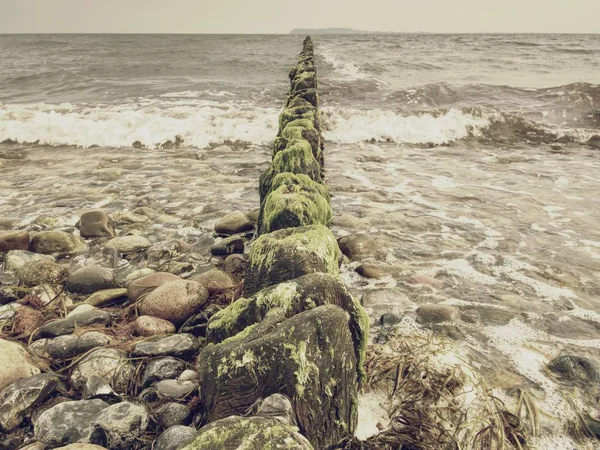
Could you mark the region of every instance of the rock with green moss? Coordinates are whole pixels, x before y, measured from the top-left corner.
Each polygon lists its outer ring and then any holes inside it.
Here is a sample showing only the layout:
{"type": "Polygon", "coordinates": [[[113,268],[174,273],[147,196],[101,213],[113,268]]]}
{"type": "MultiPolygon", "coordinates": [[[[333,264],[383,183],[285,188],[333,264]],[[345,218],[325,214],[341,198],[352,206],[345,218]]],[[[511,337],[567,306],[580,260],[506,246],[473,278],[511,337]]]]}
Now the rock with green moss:
{"type": "Polygon", "coordinates": [[[336,443],[349,434],[353,435],[357,422],[357,403],[358,383],[355,352],[349,324],[351,318],[343,309],[334,305],[324,305],[286,319],[280,308],[272,309],[262,322],[252,327],[240,338],[232,338],[217,344],[208,344],[199,356],[198,365],[202,389],[200,406],[205,411],[207,420],[212,422],[249,409],[256,401],[277,393],[285,395],[291,400],[300,431],[315,448],[322,449],[336,443]]]}
{"type": "Polygon", "coordinates": [[[281,229],[299,227],[319,224],[327,226],[331,225],[332,215],[329,195],[325,185],[312,181],[307,175],[296,175],[289,173],[281,173],[275,177],[270,191],[262,205],[259,220],[258,234],[260,235],[281,229]]]}
{"type": "Polygon", "coordinates": [[[279,129],[282,130],[291,122],[301,119],[309,120],[313,127],[319,129],[319,117],[318,110],[311,105],[308,106],[303,106],[293,107],[287,108],[283,110],[279,117],[279,129]]]}
{"type": "Polygon", "coordinates": [[[200,429],[195,439],[190,443],[179,448],[179,450],[205,450],[236,449],[259,450],[314,450],[309,441],[300,434],[294,428],[275,419],[256,417],[249,417],[231,416],[212,423],[200,429]]]}
{"type": "Polygon", "coordinates": [[[316,182],[322,183],[321,170],[321,166],[318,161],[314,158],[310,145],[296,145],[291,146],[275,155],[272,162],[261,176],[259,182],[259,188],[260,202],[262,203],[271,189],[273,180],[275,176],[281,173],[287,172],[306,175],[316,182]]]}
{"type": "Polygon", "coordinates": [[[292,81],[291,86],[291,92],[294,93],[298,91],[309,89],[317,89],[318,85],[316,76],[317,75],[313,72],[308,71],[297,74],[292,81]]]}
{"type": "Polygon", "coordinates": [[[248,256],[244,285],[244,296],[250,296],[269,286],[292,280],[308,273],[322,272],[338,275],[341,258],[341,253],[331,230],[322,225],[312,225],[303,227],[283,229],[263,235],[255,241],[248,256]]]}
{"type": "Polygon", "coordinates": [[[358,300],[351,295],[339,277],[330,274],[320,273],[315,273],[303,276],[288,282],[269,287],[250,297],[239,299],[227,307],[221,310],[210,319],[207,329],[207,342],[218,343],[228,339],[240,339],[248,329],[263,321],[269,312],[274,309],[280,308],[284,316],[288,318],[305,311],[327,304],[332,304],[340,307],[348,313],[350,317],[349,324],[353,339],[358,366],[359,377],[362,385],[365,376],[364,365],[369,329],[369,319],[366,312],[358,300]]]}
{"type": "Polygon", "coordinates": [[[288,104],[285,106],[292,106],[292,102],[297,98],[301,98],[311,104],[318,109],[319,105],[319,97],[318,90],[313,88],[310,88],[302,90],[298,89],[289,96],[288,100],[288,104]]]}
{"type": "Polygon", "coordinates": [[[280,135],[275,141],[273,149],[273,158],[279,152],[291,146],[301,140],[308,142],[311,147],[313,155],[316,160],[320,162],[322,166],[324,162],[322,153],[323,145],[320,133],[313,125],[311,121],[306,119],[299,119],[288,123],[285,128],[281,131],[280,135]],[[281,148],[284,143],[285,147],[281,148]]]}

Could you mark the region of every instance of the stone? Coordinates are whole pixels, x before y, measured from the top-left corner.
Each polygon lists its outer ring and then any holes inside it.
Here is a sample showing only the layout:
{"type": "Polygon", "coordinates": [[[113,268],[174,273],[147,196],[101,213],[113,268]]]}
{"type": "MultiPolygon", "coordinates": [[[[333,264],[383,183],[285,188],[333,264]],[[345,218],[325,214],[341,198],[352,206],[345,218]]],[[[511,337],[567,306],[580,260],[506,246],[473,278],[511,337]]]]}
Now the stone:
{"type": "Polygon", "coordinates": [[[256,443],[260,446],[248,447],[255,449],[310,450],[326,447],[313,447],[307,439],[294,428],[275,419],[259,417],[242,417],[235,415],[210,423],[199,430],[194,440],[179,448],[185,450],[241,449],[252,443],[256,443]]]}
{"type": "Polygon", "coordinates": [[[74,443],[66,446],[60,447],[55,448],[55,450],[107,450],[106,448],[95,444],[83,443],[74,443]]]}
{"type": "Polygon", "coordinates": [[[176,330],[175,325],[166,320],[150,316],[139,316],[134,322],[133,324],[135,332],[140,336],[148,337],[158,335],[173,334],[176,330]]]}
{"type": "Polygon", "coordinates": [[[127,295],[128,291],[124,288],[114,288],[112,289],[106,289],[98,291],[94,293],[86,299],[86,303],[91,305],[97,307],[111,306],[117,304],[122,303],[127,300],[127,295]]]}
{"type": "Polygon", "coordinates": [[[146,388],[157,381],[168,379],[176,379],[186,368],[186,364],[182,361],[172,357],[165,357],[167,358],[154,359],[149,362],[143,374],[141,381],[142,387],[146,388]]]}
{"type": "Polygon", "coordinates": [[[45,254],[62,253],[81,253],[87,251],[88,247],[86,243],[79,237],[63,231],[45,231],[35,234],[31,240],[30,248],[33,252],[45,254]]]}
{"type": "Polygon", "coordinates": [[[0,429],[8,431],[20,425],[25,415],[31,408],[44,402],[55,390],[58,384],[58,376],[51,374],[40,374],[25,378],[22,378],[4,389],[0,393],[0,429]]]}
{"type": "Polygon", "coordinates": [[[154,442],[154,450],[176,450],[192,441],[195,437],[197,433],[196,428],[180,425],[175,425],[164,431],[154,442]]]}
{"type": "Polygon", "coordinates": [[[327,448],[337,443],[345,436],[353,434],[357,423],[358,370],[348,314],[336,305],[324,305],[298,314],[288,319],[275,307],[263,321],[218,344],[209,344],[201,351],[197,364],[202,392],[200,399],[200,408],[206,412],[206,419],[209,423],[233,415],[238,411],[245,411],[257,401],[276,393],[283,394],[292,399],[293,409],[297,415],[299,427],[315,448],[327,448]]]}
{"type": "Polygon", "coordinates": [[[58,285],[43,284],[33,287],[31,293],[37,295],[39,299],[44,306],[50,304],[52,301],[57,308],[67,308],[72,306],[72,301],[64,290],[62,285],[58,285]]]}
{"type": "Polygon", "coordinates": [[[16,250],[28,251],[30,243],[30,237],[28,231],[6,231],[4,232],[0,232],[0,253],[5,252],[16,250]]]}
{"type": "Polygon", "coordinates": [[[13,383],[23,378],[29,377],[40,373],[39,369],[34,363],[33,359],[24,347],[18,343],[0,339],[0,354],[2,358],[2,364],[0,364],[0,391],[3,390],[13,383]]]}
{"type": "Polygon", "coordinates": [[[133,214],[145,216],[152,220],[157,219],[160,215],[160,213],[154,209],[149,207],[146,207],[142,206],[144,207],[139,207],[133,210],[133,214]]]}
{"type": "Polygon", "coordinates": [[[548,369],[559,377],[566,380],[582,382],[588,384],[597,384],[600,380],[600,363],[593,359],[575,355],[564,355],[553,359],[548,365],[548,369]]]}
{"type": "Polygon", "coordinates": [[[269,286],[294,279],[306,274],[318,272],[329,273],[335,275],[339,274],[339,266],[341,259],[341,254],[334,236],[328,228],[322,225],[313,225],[305,227],[282,229],[262,236],[255,240],[249,253],[244,282],[244,296],[250,296],[269,286]]]}
{"type": "Polygon", "coordinates": [[[84,211],[76,225],[80,232],[80,235],[85,238],[97,238],[101,237],[112,238],[116,235],[114,222],[107,213],[101,210],[84,211]]]}
{"type": "Polygon", "coordinates": [[[87,380],[81,395],[83,400],[96,399],[100,399],[110,404],[121,401],[119,395],[113,390],[108,381],[101,377],[92,374],[87,380]]]}
{"type": "Polygon", "coordinates": [[[186,405],[174,402],[169,402],[158,408],[155,412],[156,421],[161,425],[162,428],[166,429],[176,425],[188,425],[192,419],[192,412],[186,405]]]}
{"type": "Polygon", "coordinates": [[[428,324],[436,324],[446,322],[457,322],[460,318],[460,311],[456,306],[433,304],[429,304],[419,307],[416,311],[418,319],[421,323],[428,324]]]}
{"type": "Polygon", "coordinates": [[[253,223],[248,218],[244,213],[237,211],[226,215],[215,223],[215,229],[216,233],[221,234],[229,235],[248,232],[252,231],[254,227],[253,223]]]}
{"type": "Polygon", "coordinates": [[[0,219],[0,230],[10,230],[15,227],[17,227],[20,221],[18,218],[14,218],[4,217],[0,219]]]}
{"type": "Polygon", "coordinates": [[[94,427],[92,422],[95,418],[102,410],[106,409],[109,405],[101,400],[96,399],[92,400],[67,401],[56,405],[41,414],[34,423],[34,433],[36,439],[48,445],[54,446],[75,443],[81,441],[85,442],[89,440],[94,427]]]}
{"type": "Polygon", "coordinates": [[[77,270],[68,277],[66,287],[71,292],[88,295],[101,290],[112,289],[117,287],[113,272],[109,269],[97,266],[88,266],[77,270]]]}
{"type": "Polygon", "coordinates": [[[243,278],[244,273],[246,264],[246,260],[243,254],[231,254],[225,258],[222,265],[222,269],[227,273],[234,276],[238,279],[243,278]]]}
{"type": "Polygon", "coordinates": [[[197,338],[190,334],[180,333],[165,337],[160,337],[142,341],[135,344],[132,355],[138,357],[174,356],[183,359],[188,359],[197,354],[200,344],[197,338]]]}
{"type": "Polygon", "coordinates": [[[18,271],[22,267],[28,262],[44,260],[53,260],[53,257],[50,255],[43,255],[27,251],[19,250],[10,250],[5,256],[4,263],[4,267],[7,271],[14,272],[18,271]]]}
{"type": "Polygon", "coordinates": [[[41,327],[39,329],[35,336],[37,338],[42,338],[55,337],[70,334],[74,332],[76,328],[79,328],[92,325],[98,325],[107,326],[111,324],[113,320],[112,315],[108,312],[97,309],[83,312],[68,316],[66,318],[48,322],[41,327]]]}
{"type": "Polygon", "coordinates": [[[393,266],[376,263],[368,262],[364,262],[355,269],[356,273],[366,278],[375,279],[379,279],[392,274],[394,270],[393,266]]]}
{"type": "Polygon", "coordinates": [[[285,395],[279,394],[273,394],[263,400],[259,400],[258,405],[255,404],[256,412],[257,417],[276,419],[283,423],[287,423],[291,426],[297,426],[295,414],[293,407],[289,399],[285,395]]]}
{"type": "Polygon", "coordinates": [[[127,288],[128,292],[128,299],[132,302],[134,302],[158,287],[168,282],[181,280],[181,278],[170,273],[164,272],[157,272],[135,279],[129,283],[127,288]]]}
{"type": "Polygon", "coordinates": [[[155,387],[157,395],[161,399],[184,399],[195,391],[199,387],[199,383],[196,381],[187,381],[166,379],[156,382],[155,387]]]}
{"type": "Polygon", "coordinates": [[[401,315],[393,313],[384,313],[380,318],[380,322],[381,326],[386,327],[391,327],[401,322],[403,317],[401,315]]]}
{"type": "Polygon", "coordinates": [[[150,219],[146,215],[142,215],[138,214],[128,211],[118,211],[110,215],[113,220],[118,223],[124,223],[129,224],[144,223],[150,219]]]}
{"type": "Polygon", "coordinates": [[[199,374],[195,371],[187,369],[182,372],[177,379],[180,380],[190,381],[199,380],[199,374]]]}
{"type": "Polygon", "coordinates": [[[68,276],[68,271],[67,269],[51,260],[45,259],[36,261],[32,261],[25,264],[17,271],[17,275],[21,280],[25,286],[31,287],[43,284],[60,284],[64,282],[68,276]]]}
{"type": "Polygon", "coordinates": [[[121,253],[126,254],[132,253],[146,249],[150,247],[151,245],[150,241],[146,238],[141,236],[135,235],[130,235],[128,236],[116,237],[107,242],[105,246],[110,248],[114,248],[121,253]]]}
{"type": "Polygon", "coordinates": [[[98,347],[104,347],[110,344],[111,340],[107,335],[96,331],[91,331],[78,336],[70,334],[60,336],[48,341],[45,347],[45,351],[54,359],[63,359],[72,358],[76,356],[87,352],[98,347]]]}
{"type": "Polygon", "coordinates": [[[260,208],[257,208],[253,210],[246,213],[247,218],[253,223],[256,224],[258,221],[258,217],[260,212],[260,208]]]}
{"type": "Polygon", "coordinates": [[[207,289],[209,296],[211,296],[233,288],[234,287],[234,283],[230,276],[222,270],[217,269],[213,269],[191,277],[190,279],[203,285],[207,289]]]}
{"type": "Polygon", "coordinates": [[[202,309],[208,299],[208,293],[205,287],[194,281],[182,280],[168,282],[155,289],[138,302],[138,310],[141,315],[147,315],[164,319],[169,321],[177,325],[181,325],[187,319],[202,309]]]}
{"type": "Polygon", "coordinates": [[[245,245],[244,243],[244,239],[238,236],[233,236],[218,240],[212,245],[211,250],[211,254],[214,256],[226,256],[232,254],[239,253],[243,253],[245,245]]]}
{"type": "Polygon", "coordinates": [[[126,449],[131,448],[131,444],[139,437],[144,434],[149,425],[150,417],[144,406],[125,401],[120,403],[109,406],[97,414],[92,420],[92,431],[89,439],[94,443],[99,444],[110,449],[126,449]]]}
{"type": "Polygon", "coordinates": [[[338,238],[338,242],[341,252],[352,261],[358,261],[373,258],[371,259],[384,260],[387,254],[387,250],[379,240],[371,235],[363,234],[352,234],[338,238]]]}
{"type": "Polygon", "coordinates": [[[93,350],[81,359],[73,369],[70,378],[71,383],[74,388],[79,390],[83,389],[87,381],[92,375],[101,377],[106,379],[114,390],[118,393],[126,393],[130,381],[132,381],[135,370],[126,353],[117,349],[109,348],[99,348],[93,350]]]}
{"type": "Polygon", "coordinates": [[[127,286],[133,281],[137,279],[141,278],[154,273],[157,272],[153,269],[149,268],[144,268],[142,269],[134,270],[134,271],[126,275],[124,279],[123,278],[123,283],[127,286]]]}
{"type": "MultiPolygon", "coordinates": [[[[15,302],[19,301],[19,291],[17,286],[4,286],[0,285],[0,305],[4,305],[15,302]]],[[[18,285],[20,280],[17,279],[16,285],[18,285]]]]}

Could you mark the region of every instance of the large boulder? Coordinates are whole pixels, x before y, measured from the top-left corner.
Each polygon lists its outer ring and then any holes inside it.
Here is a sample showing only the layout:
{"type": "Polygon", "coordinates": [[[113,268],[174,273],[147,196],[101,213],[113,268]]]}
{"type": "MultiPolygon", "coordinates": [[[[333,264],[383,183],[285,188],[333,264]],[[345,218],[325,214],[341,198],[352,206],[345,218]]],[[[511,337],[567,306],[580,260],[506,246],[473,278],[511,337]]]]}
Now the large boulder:
{"type": "Polygon", "coordinates": [[[327,226],[331,225],[332,215],[329,195],[325,185],[315,182],[305,175],[296,175],[289,173],[280,173],[273,180],[271,190],[263,203],[259,220],[259,234],[269,233],[281,229],[299,227],[318,224],[327,226]]]}
{"type": "Polygon", "coordinates": [[[30,247],[33,252],[45,254],[60,253],[76,253],[85,252],[88,248],[86,243],[79,237],[63,231],[46,231],[37,233],[32,239],[30,247]]]}
{"type": "Polygon", "coordinates": [[[17,272],[18,278],[22,281],[25,286],[31,287],[43,284],[60,284],[64,282],[68,276],[69,273],[67,269],[51,260],[47,259],[43,259],[39,260],[35,260],[25,263],[17,272]]]}
{"type": "Polygon", "coordinates": [[[130,282],[127,287],[128,293],[128,299],[132,302],[139,300],[143,295],[147,294],[158,287],[168,282],[181,280],[181,278],[170,273],[164,272],[159,272],[153,273],[137,278],[130,282]]]}
{"type": "Polygon", "coordinates": [[[369,328],[369,319],[366,312],[358,300],[351,295],[342,281],[337,277],[330,274],[319,273],[305,275],[291,281],[268,287],[251,297],[238,299],[232,304],[213,315],[208,323],[206,339],[208,343],[219,343],[238,334],[247,328],[261,322],[272,309],[279,309],[288,318],[305,311],[327,304],[339,306],[349,314],[350,318],[349,324],[355,346],[355,350],[361,381],[364,377],[363,364],[365,359],[369,328]]]}
{"type": "Polygon", "coordinates": [[[73,369],[71,373],[70,380],[74,388],[79,390],[83,389],[88,379],[92,376],[99,376],[107,380],[112,388],[119,393],[127,393],[128,385],[132,380],[135,370],[126,353],[120,350],[109,348],[99,348],[92,351],[82,358],[73,369]]]}
{"type": "Polygon", "coordinates": [[[288,172],[289,173],[304,174],[314,181],[320,183],[322,182],[321,171],[321,166],[314,157],[310,146],[307,142],[306,145],[300,144],[295,144],[277,153],[270,165],[261,176],[259,180],[259,188],[260,202],[262,203],[271,190],[273,181],[277,174],[288,172]]]}
{"type": "Polygon", "coordinates": [[[30,237],[28,231],[7,231],[3,232],[0,232],[0,253],[15,250],[20,250],[25,251],[29,250],[30,241],[30,237]]]}
{"type": "Polygon", "coordinates": [[[220,234],[224,234],[228,235],[247,232],[252,231],[254,227],[253,223],[252,223],[244,213],[238,211],[228,214],[216,222],[215,227],[215,231],[220,234]]]}
{"type": "Polygon", "coordinates": [[[115,222],[109,217],[107,213],[101,210],[93,210],[82,213],[80,220],[77,222],[76,226],[80,231],[80,235],[85,238],[89,238],[106,237],[111,238],[115,236],[115,222]]]}
{"type": "Polygon", "coordinates": [[[117,285],[112,271],[106,268],[97,266],[89,266],[78,269],[68,277],[66,287],[71,292],[83,294],[91,294],[98,291],[108,289],[112,289],[117,287],[117,285]]]}
{"type": "Polygon", "coordinates": [[[4,389],[0,393],[0,429],[7,431],[16,427],[22,422],[24,415],[30,411],[32,407],[42,403],[53,393],[57,386],[59,381],[57,376],[53,374],[39,374],[26,378],[22,378],[4,389]]]}
{"type": "Polygon", "coordinates": [[[40,373],[39,369],[34,363],[33,359],[24,347],[17,343],[0,339],[0,352],[2,363],[0,366],[0,391],[4,389],[21,378],[29,377],[40,373]]]}
{"type": "Polygon", "coordinates": [[[248,327],[242,332],[218,344],[208,344],[199,356],[198,365],[202,390],[201,405],[209,422],[224,418],[246,410],[257,401],[276,393],[281,393],[292,399],[293,409],[297,415],[299,428],[316,448],[325,448],[338,442],[346,435],[353,434],[357,421],[357,404],[358,382],[355,351],[347,313],[335,305],[325,305],[296,315],[286,320],[280,309],[273,309],[261,323],[248,327]]]}
{"type": "Polygon", "coordinates": [[[251,296],[265,287],[294,279],[306,274],[318,272],[338,274],[341,254],[334,236],[328,228],[322,225],[313,225],[304,227],[283,229],[262,236],[255,241],[249,254],[244,283],[244,296],[251,296]]]}
{"type": "Polygon", "coordinates": [[[166,283],[153,290],[138,302],[138,309],[141,315],[147,315],[167,320],[177,325],[180,325],[193,315],[201,310],[208,298],[208,293],[205,287],[195,281],[185,280],[179,280],[166,283]]]}

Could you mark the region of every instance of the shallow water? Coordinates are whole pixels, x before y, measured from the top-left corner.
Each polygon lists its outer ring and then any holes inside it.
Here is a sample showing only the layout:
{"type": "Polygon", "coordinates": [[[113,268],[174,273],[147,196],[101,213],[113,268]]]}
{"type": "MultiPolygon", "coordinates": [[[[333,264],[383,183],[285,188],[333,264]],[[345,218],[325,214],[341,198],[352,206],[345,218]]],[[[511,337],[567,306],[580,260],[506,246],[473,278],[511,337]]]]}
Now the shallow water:
{"type": "MultiPolygon", "coordinates": [[[[375,324],[385,311],[403,314],[400,331],[424,330],[415,320],[416,307],[430,302],[458,306],[462,320],[433,327],[457,343],[465,359],[479,369],[494,392],[509,401],[515,385],[531,391],[546,414],[537,449],[571,448],[563,427],[576,409],[598,414],[594,397],[569,400],[576,387],[556,381],[545,368],[548,361],[563,353],[600,357],[600,155],[588,139],[600,133],[598,58],[598,40],[591,36],[480,36],[326,37],[315,39],[326,142],[326,180],[332,194],[335,234],[368,233],[380,239],[392,275],[379,280],[368,280],[353,272],[358,263],[345,263],[342,275],[357,295],[362,296],[375,324]]],[[[270,147],[285,94],[287,73],[299,49],[301,37],[167,37],[120,37],[113,52],[114,37],[66,37],[66,44],[56,37],[40,40],[1,36],[0,54],[15,57],[0,73],[0,141],[13,140],[0,145],[0,217],[15,217],[27,228],[41,215],[65,217],[64,226],[73,226],[83,210],[102,207],[110,211],[131,210],[140,205],[158,205],[167,215],[149,230],[151,242],[186,240],[196,264],[207,264],[213,222],[230,210],[250,211],[258,207],[257,179],[270,160],[270,147]],[[60,53],[41,74],[36,74],[41,56],[60,53]],[[178,135],[184,139],[177,149],[160,145],[178,135]],[[143,48],[139,61],[130,59],[137,48],[143,48]],[[134,140],[148,148],[132,148],[134,140]],[[226,57],[219,48],[231,49],[226,57]]]]}

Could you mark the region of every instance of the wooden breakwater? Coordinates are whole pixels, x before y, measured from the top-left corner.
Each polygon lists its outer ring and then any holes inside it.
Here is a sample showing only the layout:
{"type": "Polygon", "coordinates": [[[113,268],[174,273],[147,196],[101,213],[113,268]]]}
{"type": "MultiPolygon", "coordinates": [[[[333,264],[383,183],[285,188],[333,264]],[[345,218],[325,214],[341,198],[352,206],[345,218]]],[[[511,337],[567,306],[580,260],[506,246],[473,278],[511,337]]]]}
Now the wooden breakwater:
{"type": "Polygon", "coordinates": [[[320,119],[317,77],[312,41],[307,36],[297,64],[290,73],[290,92],[279,122],[279,132],[274,142],[272,162],[260,178],[259,187],[261,201],[257,237],[249,251],[244,283],[244,296],[212,317],[207,328],[207,345],[198,357],[201,391],[199,408],[204,414],[205,425],[187,449],[237,448],[238,443],[250,441],[268,448],[303,449],[324,449],[353,434],[357,424],[358,392],[364,377],[363,365],[368,336],[369,320],[360,303],[352,297],[338,275],[342,254],[329,227],[332,215],[328,191],[323,178],[324,161],[320,119]]]}

